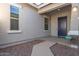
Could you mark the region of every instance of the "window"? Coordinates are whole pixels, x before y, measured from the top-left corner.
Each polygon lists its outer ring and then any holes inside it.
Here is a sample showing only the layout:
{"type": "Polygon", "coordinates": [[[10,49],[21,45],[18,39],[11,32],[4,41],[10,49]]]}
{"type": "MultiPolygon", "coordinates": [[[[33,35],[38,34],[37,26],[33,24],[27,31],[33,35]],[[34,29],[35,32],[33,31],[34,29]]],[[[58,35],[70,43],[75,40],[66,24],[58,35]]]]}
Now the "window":
{"type": "Polygon", "coordinates": [[[19,8],[15,6],[11,5],[10,8],[10,30],[19,30],[19,8]]]}
{"type": "Polygon", "coordinates": [[[44,29],[47,30],[48,30],[48,18],[45,18],[44,21],[44,29]]]}

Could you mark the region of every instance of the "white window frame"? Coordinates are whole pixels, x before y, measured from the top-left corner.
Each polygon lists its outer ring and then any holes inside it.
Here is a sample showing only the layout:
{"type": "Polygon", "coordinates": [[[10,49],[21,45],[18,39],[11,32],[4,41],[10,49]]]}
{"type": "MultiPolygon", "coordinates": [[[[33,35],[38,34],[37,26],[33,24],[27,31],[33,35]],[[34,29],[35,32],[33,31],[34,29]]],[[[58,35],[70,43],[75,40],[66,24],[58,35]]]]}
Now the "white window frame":
{"type": "Polygon", "coordinates": [[[49,29],[49,18],[45,16],[44,17],[44,30],[46,31],[48,31],[49,29]],[[46,30],[45,29],[45,18],[47,18],[48,20],[48,29],[46,30]]]}
{"type": "MultiPolygon", "coordinates": [[[[10,30],[11,23],[9,26],[8,34],[15,34],[23,32],[20,30],[20,26],[19,24],[19,29],[17,30],[10,30]]],[[[16,4],[9,4],[20,8],[22,7],[16,4]]],[[[19,14],[20,14],[20,13],[19,12],[19,14]]],[[[16,17],[16,19],[17,19],[17,18],[16,17]]],[[[11,20],[10,19],[10,21],[11,21],[11,20]]]]}

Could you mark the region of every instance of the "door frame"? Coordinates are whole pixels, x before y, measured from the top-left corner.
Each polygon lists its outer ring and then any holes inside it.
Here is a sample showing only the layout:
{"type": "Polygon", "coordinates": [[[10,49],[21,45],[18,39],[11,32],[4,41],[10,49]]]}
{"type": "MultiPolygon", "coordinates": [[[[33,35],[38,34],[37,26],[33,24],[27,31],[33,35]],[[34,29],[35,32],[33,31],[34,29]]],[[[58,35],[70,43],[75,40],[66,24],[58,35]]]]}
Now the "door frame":
{"type": "MultiPolygon", "coordinates": [[[[60,18],[66,18],[66,36],[67,34],[67,16],[61,16],[57,18],[57,22],[59,19],[60,18]]],[[[58,34],[58,37],[62,37],[64,36],[59,36],[58,34]]],[[[57,26],[58,26],[58,25],[57,24],[57,26]]]]}

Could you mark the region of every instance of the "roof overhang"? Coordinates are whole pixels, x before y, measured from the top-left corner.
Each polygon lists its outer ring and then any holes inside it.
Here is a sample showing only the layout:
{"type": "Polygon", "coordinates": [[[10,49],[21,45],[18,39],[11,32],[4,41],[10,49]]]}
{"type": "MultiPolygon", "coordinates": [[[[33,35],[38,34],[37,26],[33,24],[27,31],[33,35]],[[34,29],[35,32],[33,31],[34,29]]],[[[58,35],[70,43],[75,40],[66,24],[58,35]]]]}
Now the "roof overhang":
{"type": "Polygon", "coordinates": [[[29,4],[38,9],[39,9],[49,4],[50,3],[29,3],[29,4]]]}

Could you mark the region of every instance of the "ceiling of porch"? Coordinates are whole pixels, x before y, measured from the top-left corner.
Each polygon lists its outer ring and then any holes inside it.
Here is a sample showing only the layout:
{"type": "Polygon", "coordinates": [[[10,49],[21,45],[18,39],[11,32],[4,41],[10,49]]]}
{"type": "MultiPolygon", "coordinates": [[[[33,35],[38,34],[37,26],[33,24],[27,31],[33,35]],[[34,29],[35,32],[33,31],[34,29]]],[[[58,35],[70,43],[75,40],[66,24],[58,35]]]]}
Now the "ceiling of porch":
{"type": "Polygon", "coordinates": [[[38,9],[38,13],[41,14],[47,13],[57,9],[59,10],[59,9],[68,5],[70,5],[70,3],[29,3],[30,5],[38,9]]]}

